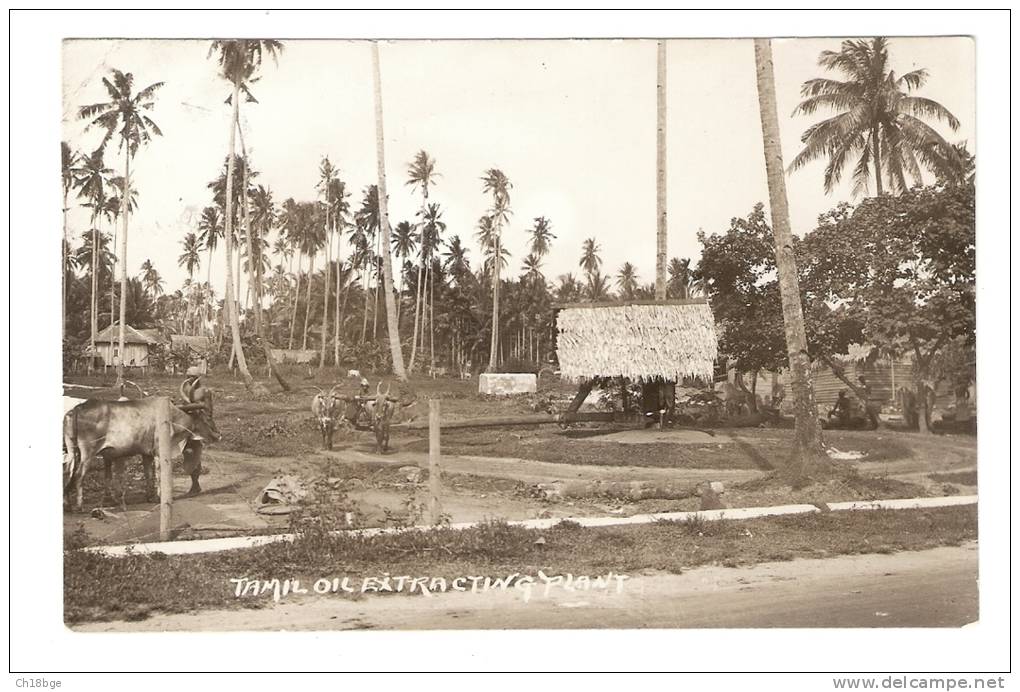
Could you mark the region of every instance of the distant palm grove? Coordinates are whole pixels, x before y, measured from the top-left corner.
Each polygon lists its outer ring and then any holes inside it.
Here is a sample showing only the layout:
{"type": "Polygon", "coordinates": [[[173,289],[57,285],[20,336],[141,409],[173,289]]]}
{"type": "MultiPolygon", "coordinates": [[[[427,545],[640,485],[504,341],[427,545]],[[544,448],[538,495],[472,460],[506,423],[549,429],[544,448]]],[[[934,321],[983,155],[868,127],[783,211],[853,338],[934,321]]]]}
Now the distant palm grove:
{"type": "MultiPolygon", "coordinates": [[[[80,119],[103,135],[98,148],[85,152],[61,143],[65,223],[63,248],[65,359],[73,362],[95,346],[96,335],[111,324],[210,337],[217,362],[236,364],[251,387],[250,367],[273,368],[272,349],[314,350],[313,365],[416,372],[473,369],[534,370],[555,360],[555,303],[655,299],[654,276],[642,277],[635,266],[653,258],[632,258],[606,265],[596,228],[578,245],[567,247],[557,239],[556,218],[515,218],[513,189],[528,182],[510,179],[497,165],[478,171],[451,171],[426,150],[404,152],[405,170],[384,172],[380,158],[378,180],[349,180],[343,172],[342,158],[323,152],[318,165],[318,184],[302,198],[278,199],[265,182],[251,140],[271,133],[241,132],[239,110],[260,107],[253,93],[268,60],[285,59],[284,45],[275,41],[213,41],[209,53],[209,80],[221,80],[231,113],[220,169],[206,171],[208,196],[192,226],[180,229],[177,257],[150,257],[129,268],[125,262],[132,213],[146,198],[131,182],[131,163],[160,131],[159,82],[139,88],[130,73],[112,69],[103,79],[107,102],[75,106],[80,119]],[[488,200],[473,228],[451,228],[444,219],[443,180],[471,175],[488,200]],[[413,195],[418,208],[413,218],[389,219],[380,187],[391,195],[413,195]],[[574,255],[575,271],[552,277],[542,267],[552,252],[574,255]],[[159,270],[174,261],[188,276],[180,287],[168,287],[159,270]],[[67,213],[75,203],[87,209],[88,229],[67,229],[67,213]],[[222,284],[212,285],[212,264],[226,269],[222,284]],[[395,314],[389,315],[387,283],[395,314]]],[[[802,152],[791,161],[790,174],[818,157],[827,160],[823,185],[832,190],[848,165],[853,169],[854,194],[902,194],[921,182],[922,168],[943,181],[963,184],[971,161],[963,146],[947,144],[924,120],[935,119],[957,129],[957,121],[942,105],[909,93],[925,84],[924,69],[897,76],[889,70],[885,40],[845,41],[840,51],[822,53],[820,67],[841,72],[847,81],[819,78],[804,84],[799,114],[831,109],[837,113],[804,132],[802,152]]],[[[727,251],[747,252],[735,240],[724,253],[722,240],[745,228],[737,224],[722,236],[701,234],[710,263],[676,257],[668,260],[667,299],[705,297],[722,306],[737,293],[725,282],[740,269],[726,264],[727,251]]],[[[376,90],[376,137],[382,150],[382,102],[376,90]]],[[[752,210],[731,210],[735,223],[752,210]]]]}

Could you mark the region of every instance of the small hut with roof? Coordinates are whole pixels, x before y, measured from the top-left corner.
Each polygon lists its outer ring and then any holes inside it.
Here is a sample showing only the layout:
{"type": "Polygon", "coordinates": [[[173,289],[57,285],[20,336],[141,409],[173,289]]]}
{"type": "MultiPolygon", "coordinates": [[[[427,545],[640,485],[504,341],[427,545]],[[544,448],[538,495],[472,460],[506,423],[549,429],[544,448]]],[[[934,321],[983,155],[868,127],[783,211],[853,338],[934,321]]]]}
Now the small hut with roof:
{"type": "Polygon", "coordinates": [[[684,300],[575,303],[558,306],[557,325],[557,352],[562,378],[579,383],[580,389],[571,408],[575,410],[595,385],[620,377],[643,385],[643,410],[673,409],[672,392],[676,384],[695,377],[711,385],[717,356],[717,341],[714,317],[706,298],[684,300]]]}

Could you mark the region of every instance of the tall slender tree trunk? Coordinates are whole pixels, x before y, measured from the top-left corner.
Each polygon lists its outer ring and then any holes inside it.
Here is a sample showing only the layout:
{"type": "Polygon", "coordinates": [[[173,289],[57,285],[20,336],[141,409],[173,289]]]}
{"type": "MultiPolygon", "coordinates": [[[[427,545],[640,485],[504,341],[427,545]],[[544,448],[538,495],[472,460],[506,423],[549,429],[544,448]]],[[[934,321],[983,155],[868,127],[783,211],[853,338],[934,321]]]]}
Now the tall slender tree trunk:
{"type": "Polygon", "coordinates": [[[424,255],[422,257],[417,270],[417,279],[415,289],[415,314],[413,327],[412,348],[409,364],[409,370],[413,372],[416,357],[418,340],[418,334],[420,330],[420,299],[422,284],[422,266],[424,263],[424,255]]]}
{"type": "Polygon", "coordinates": [[[322,369],[325,364],[326,350],[328,339],[328,311],[330,288],[330,274],[332,258],[332,239],[330,235],[331,230],[329,220],[329,187],[327,184],[326,227],[326,250],[327,254],[324,275],[324,287],[323,310],[319,368],[322,369]]]}
{"type": "Polygon", "coordinates": [[[261,247],[258,252],[260,257],[256,258],[255,249],[255,240],[250,220],[248,193],[248,178],[249,166],[243,134],[238,120],[236,125],[241,146],[244,167],[242,173],[242,189],[243,219],[248,255],[248,268],[247,275],[248,281],[247,302],[254,307],[254,318],[255,332],[259,335],[260,315],[260,306],[258,302],[257,289],[258,283],[253,280],[253,275],[257,273],[256,261],[261,259],[261,247]]]}
{"type": "MultiPolygon", "coordinates": [[[[119,353],[116,384],[121,387],[124,382],[123,372],[124,368],[126,326],[125,322],[126,314],[127,258],[127,241],[129,220],[130,184],[130,147],[125,146],[125,175],[124,188],[122,194],[122,206],[123,226],[120,258],[121,268],[121,286],[118,339],[119,353]]],[[[111,311],[111,321],[113,316],[111,311]]]]}
{"type": "Polygon", "coordinates": [[[369,298],[371,294],[369,289],[370,275],[367,264],[367,257],[362,270],[362,278],[364,297],[363,323],[361,337],[361,343],[365,343],[367,339],[367,330],[369,310],[369,298]]]}
{"type": "Polygon", "coordinates": [[[430,354],[430,369],[435,370],[434,317],[434,268],[430,259],[429,274],[429,332],[430,354]]]}
{"type": "Polygon", "coordinates": [[[666,131],[667,124],[666,113],[667,105],[666,100],[667,89],[666,80],[666,42],[660,39],[657,44],[657,68],[656,113],[657,122],[656,135],[656,271],[655,299],[661,301],[666,299],[667,279],[667,238],[666,131]]]}
{"type": "Polygon", "coordinates": [[[225,307],[228,311],[232,340],[232,347],[246,390],[253,391],[255,384],[254,379],[248,369],[241,343],[238,303],[235,299],[233,281],[233,224],[234,218],[233,195],[236,124],[238,120],[240,88],[240,82],[234,82],[228,151],[228,160],[225,203],[225,229],[224,233],[226,258],[225,307]]]}
{"type": "MultiPolygon", "coordinates": [[[[116,311],[115,307],[116,303],[116,287],[117,279],[116,275],[117,263],[116,255],[114,259],[114,264],[111,270],[110,285],[111,290],[110,297],[110,327],[115,323],[114,316],[116,311]]],[[[117,244],[117,231],[115,223],[112,224],[113,244],[116,249],[117,244]]],[[[119,352],[123,355],[123,349],[119,352]]]]}
{"type": "Polygon", "coordinates": [[[313,251],[309,256],[309,268],[306,295],[306,308],[304,322],[302,341],[302,350],[307,350],[307,335],[309,324],[309,319],[311,304],[311,289],[314,278],[313,275],[315,254],[313,251]]]}
{"type": "Polygon", "coordinates": [[[297,261],[298,267],[298,271],[295,277],[296,279],[294,299],[290,324],[290,331],[288,343],[288,350],[292,350],[294,345],[295,327],[297,318],[297,314],[300,291],[300,258],[301,253],[299,252],[297,261]]]}
{"type": "Polygon", "coordinates": [[[249,292],[252,300],[255,332],[266,359],[269,374],[274,377],[284,391],[290,391],[291,387],[285,379],[274,361],[271,344],[266,336],[262,319],[262,246],[261,235],[255,232],[250,222],[250,207],[248,197],[248,178],[249,164],[242,129],[238,118],[235,122],[242,150],[242,159],[244,163],[242,196],[244,208],[243,212],[247,241],[249,261],[249,292]],[[254,274],[255,280],[251,280],[254,274]]]}
{"type": "Polygon", "coordinates": [[[334,323],[334,366],[338,368],[340,357],[340,320],[341,314],[340,299],[342,268],[341,253],[342,231],[342,226],[337,234],[337,267],[335,285],[336,289],[334,323]]]}
{"type": "MultiPolygon", "coordinates": [[[[373,337],[373,341],[377,341],[377,328],[379,308],[379,291],[381,278],[379,274],[380,267],[377,263],[374,268],[376,271],[375,284],[373,296],[373,327],[372,331],[373,337]]],[[[381,257],[379,243],[380,233],[376,240],[376,262],[381,263],[381,257]]]]}
{"type": "Polygon", "coordinates": [[[65,188],[63,196],[61,256],[61,317],[62,337],[66,337],[67,326],[66,321],[67,281],[67,258],[68,252],[67,229],[67,192],[65,188]]]}
{"type": "Polygon", "coordinates": [[[494,241],[493,280],[493,295],[492,322],[489,363],[486,371],[490,373],[495,372],[497,365],[498,352],[501,347],[499,339],[499,304],[500,282],[501,238],[501,221],[497,215],[496,222],[496,231],[494,241]]]}
{"type": "Polygon", "coordinates": [[[814,465],[828,462],[823,445],[811,379],[810,367],[789,215],[776,102],[771,44],[769,39],[754,39],[758,93],[773,230],[775,239],[777,267],[790,369],[795,421],[795,445],[788,471],[794,483],[801,483],[814,465]]]}
{"type": "Polygon", "coordinates": [[[93,215],[92,224],[92,233],[93,237],[92,258],[91,295],[91,325],[90,347],[91,353],[89,361],[88,371],[91,373],[93,369],[96,355],[96,343],[98,331],[98,299],[97,295],[98,287],[98,257],[99,245],[98,236],[97,219],[93,215]]]}
{"type": "Polygon", "coordinates": [[[404,281],[403,264],[403,258],[398,256],[398,264],[401,268],[397,291],[397,297],[396,301],[397,309],[397,317],[398,325],[400,324],[400,320],[402,309],[404,281]]]}
{"type": "Polygon", "coordinates": [[[391,253],[391,232],[388,214],[388,202],[386,185],[383,122],[382,93],[378,42],[373,42],[373,66],[375,105],[377,163],[378,184],[377,189],[382,241],[383,275],[388,334],[390,345],[393,373],[401,381],[407,381],[407,375],[404,368],[393,288],[391,253]]]}
{"type": "MultiPolygon", "coordinates": [[[[210,246],[208,249],[207,274],[207,285],[209,300],[207,303],[206,308],[205,320],[207,324],[211,319],[211,300],[212,296],[211,279],[211,270],[213,258],[213,250],[210,246]]],[[[203,328],[203,332],[207,331],[203,328]]]]}
{"type": "Polygon", "coordinates": [[[872,129],[872,135],[874,155],[874,164],[876,179],[876,192],[878,197],[883,196],[883,186],[881,172],[880,126],[877,123],[872,129]]]}
{"type": "MultiPolygon", "coordinates": [[[[338,328],[338,333],[341,339],[343,336],[342,324],[345,320],[346,308],[350,292],[351,285],[349,281],[343,291],[344,297],[339,311],[338,328]]],[[[337,364],[339,364],[340,353],[339,352],[339,346],[337,346],[337,364]]],[[[337,343],[339,344],[339,338],[337,343]]]]}

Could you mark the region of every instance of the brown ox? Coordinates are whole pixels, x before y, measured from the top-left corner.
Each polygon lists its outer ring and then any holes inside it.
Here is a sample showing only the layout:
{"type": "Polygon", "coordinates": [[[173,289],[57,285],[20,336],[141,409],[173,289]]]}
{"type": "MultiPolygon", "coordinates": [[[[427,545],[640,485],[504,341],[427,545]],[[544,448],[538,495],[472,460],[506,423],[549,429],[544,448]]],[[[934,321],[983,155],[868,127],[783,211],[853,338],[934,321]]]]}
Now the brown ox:
{"type": "Polygon", "coordinates": [[[385,394],[381,390],[381,381],[377,386],[376,397],[370,404],[366,404],[366,408],[371,407],[372,428],[376,439],[376,452],[380,453],[389,449],[389,440],[390,424],[396,408],[396,400],[389,397],[390,390],[389,385],[385,394]]]}
{"type": "Polygon", "coordinates": [[[323,448],[331,451],[333,447],[333,438],[336,426],[342,412],[341,398],[336,395],[336,390],[339,385],[334,385],[328,393],[319,390],[312,400],[311,409],[315,417],[322,436],[323,448]]]}
{"type": "MultiPolygon", "coordinates": [[[[63,424],[66,475],[65,496],[76,488],[75,510],[81,511],[83,504],[83,481],[92,460],[99,456],[104,460],[107,499],[112,497],[112,466],[116,463],[121,506],[125,505],[123,472],[125,459],[138,455],[142,457],[148,498],[155,499],[154,458],[158,452],[155,427],[157,408],[162,403],[156,397],[136,400],[109,401],[89,400],[75,407],[65,414],[63,424]]],[[[198,481],[202,440],[219,441],[220,434],[213,420],[211,395],[206,392],[203,401],[171,406],[171,445],[184,452],[185,466],[192,478],[191,496],[201,490],[198,481]]]]}

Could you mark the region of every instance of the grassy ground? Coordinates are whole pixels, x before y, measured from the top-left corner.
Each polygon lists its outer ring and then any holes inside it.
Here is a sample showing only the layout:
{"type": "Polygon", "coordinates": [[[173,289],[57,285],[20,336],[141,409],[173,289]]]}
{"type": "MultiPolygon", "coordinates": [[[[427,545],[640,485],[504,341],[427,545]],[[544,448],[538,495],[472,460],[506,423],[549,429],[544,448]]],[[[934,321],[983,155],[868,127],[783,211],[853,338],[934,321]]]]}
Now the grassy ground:
{"type": "Polygon", "coordinates": [[[112,558],[72,550],[65,553],[65,619],[68,623],[117,619],[142,619],[155,612],[183,612],[216,608],[257,607],[271,602],[269,595],[261,599],[236,599],[230,578],[269,579],[299,578],[308,586],[318,577],[348,577],[357,585],[364,576],[394,575],[442,577],[477,576],[503,577],[515,573],[579,574],[636,573],[649,569],[677,573],[700,565],[719,564],[732,567],[760,562],[863,553],[886,553],[956,544],[977,538],[977,509],[971,506],[925,510],[845,512],[720,522],[661,522],[649,525],[594,529],[564,523],[548,531],[528,530],[496,522],[461,531],[446,529],[377,537],[331,536],[314,532],[293,543],[281,543],[253,549],[194,556],[136,556],[112,558]]]}
{"type": "MultiPolygon", "coordinates": [[[[716,469],[748,469],[771,470],[780,467],[790,450],[791,430],[755,428],[715,431],[717,441],[679,445],[666,443],[630,444],[599,440],[615,429],[609,426],[560,430],[550,425],[531,429],[489,429],[451,430],[443,433],[443,450],[452,454],[520,458],[557,463],[601,465],[624,465],[669,468],[716,469]]],[[[911,447],[896,435],[846,431],[827,431],[825,437],[826,443],[839,449],[860,451],[868,461],[891,461],[911,457],[911,447]]],[[[407,448],[426,451],[427,440],[412,441],[407,448]]]]}

